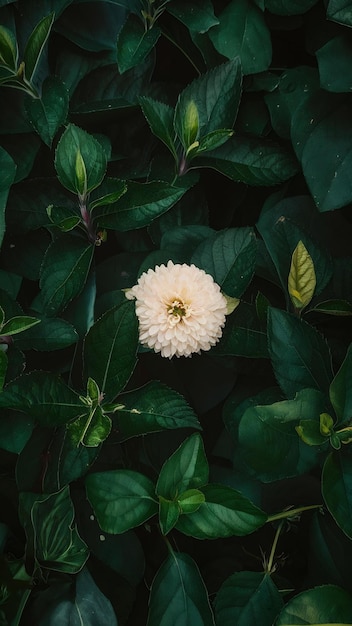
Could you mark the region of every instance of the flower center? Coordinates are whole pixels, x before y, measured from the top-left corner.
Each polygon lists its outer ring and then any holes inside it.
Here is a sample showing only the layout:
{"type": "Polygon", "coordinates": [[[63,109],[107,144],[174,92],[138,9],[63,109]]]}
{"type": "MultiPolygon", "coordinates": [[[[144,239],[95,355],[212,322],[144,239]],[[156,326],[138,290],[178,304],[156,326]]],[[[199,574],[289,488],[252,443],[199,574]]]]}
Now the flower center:
{"type": "Polygon", "coordinates": [[[183,317],[187,316],[189,306],[181,301],[174,299],[167,307],[167,311],[171,324],[174,325],[182,320],[183,317]]]}

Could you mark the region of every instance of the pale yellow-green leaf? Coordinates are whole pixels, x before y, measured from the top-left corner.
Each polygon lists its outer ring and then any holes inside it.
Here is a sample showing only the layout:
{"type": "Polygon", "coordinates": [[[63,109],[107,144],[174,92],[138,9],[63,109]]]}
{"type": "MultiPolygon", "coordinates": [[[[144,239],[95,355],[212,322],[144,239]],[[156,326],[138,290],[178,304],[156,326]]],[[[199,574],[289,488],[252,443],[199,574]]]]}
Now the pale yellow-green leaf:
{"type": "Polygon", "coordinates": [[[79,149],[76,155],[75,169],[76,185],[77,191],[80,195],[85,196],[87,189],[87,175],[84,160],[79,149]]]}
{"type": "Polygon", "coordinates": [[[301,309],[307,306],[313,297],[316,285],[316,276],[313,261],[302,241],[299,241],[292,255],[291,264],[288,280],[288,291],[293,304],[297,309],[301,309]]]}
{"type": "Polygon", "coordinates": [[[186,139],[187,143],[187,148],[193,145],[196,140],[198,135],[199,127],[199,118],[197,106],[193,100],[190,100],[187,105],[185,112],[183,121],[184,131],[184,135],[186,139]]]}
{"type": "Polygon", "coordinates": [[[330,436],[330,435],[333,431],[333,427],[334,423],[332,417],[327,413],[322,413],[320,416],[320,433],[325,436],[330,436]]]}
{"type": "Polygon", "coordinates": [[[226,314],[227,315],[231,314],[238,306],[240,303],[240,299],[239,299],[235,297],[231,297],[226,294],[222,292],[224,297],[225,297],[227,305],[226,314]]]}

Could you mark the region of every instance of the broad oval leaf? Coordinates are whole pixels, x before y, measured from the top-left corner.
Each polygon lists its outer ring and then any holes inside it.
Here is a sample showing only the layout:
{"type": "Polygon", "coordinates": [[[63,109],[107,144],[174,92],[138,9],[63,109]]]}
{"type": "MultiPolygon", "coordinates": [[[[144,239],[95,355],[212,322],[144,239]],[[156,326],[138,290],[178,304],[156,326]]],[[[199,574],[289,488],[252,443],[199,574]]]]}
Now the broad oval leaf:
{"type": "Polygon", "coordinates": [[[255,270],[257,248],[255,235],[253,229],[246,227],[240,228],[230,228],[226,230],[218,232],[203,241],[195,250],[191,259],[191,262],[208,273],[213,276],[214,280],[220,285],[223,292],[227,295],[233,297],[240,297],[246,289],[252,278],[255,270]]]}
{"type": "Polygon", "coordinates": [[[95,209],[94,215],[97,222],[100,227],[122,231],[127,231],[145,226],[149,224],[157,217],[169,210],[186,192],[188,188],[173,186],[165,182],[156,181],[144,183],[130,181],[126,192],[115,204],[95,209]]]}
{"type": "Polygon", "coordinates": [[[350,420],[352,415],[352,343],[348,349],[344,360],[339,370],[331,383],[329,393],[330,399],[338,419],[342,421],[350,420]]]}
{"type": "Polygon", "coordinates": [[[262,72],[267,70],[271,62],[272,51],[270,33],[262,12],[256,5],[248,0],[232,0],[218,16],[219,21],[219,25],[212,28],[209,33],[210,38],[216,49],[227,58],[232,59],[238,56],[240,58],[244,75],[262,72]]]}
{"type": "Polygon", "coordinates": [[[65,384],[61,378],[50,372],[38,371],[35,371],[21,376],[9,383],[0,396],[0,407],[16,409],[27,413],[38,421],[42,426],[57,426],[65,423],[83,413],[85,409],[77,394],[69,387],[65,384]]]}
{"type": "Polygon", "coordinates": [[[151,480],[139,472],[128,470],[114,470],[107,472],[94,473],[87,476],[86,481],[87,496],[97,518],[100,527],[107,533],[120,534],[145,522],[158,512],[158,503],[155,497],[155,487],[151,480]]]}
{"type": "Polygon", "coordinates": [[[326,506],[338,525],[349,538],[352,538],[352,492],[351,488],[352,472],[352,458],[349,449],[337,453],[332,451],[325,461],[322,474],[322,493],[326,506]]]}
{"type": "Polygon", "coordinates": [[[64,319],[51,317],[47,318],[40,317],[40,325],[36,326],[25,331],[15,338],[15,345],[22,350],[28,350],[32,349],[45,352],[57,350],[65,348],[77,342],[78,340],[78,335],[74,327],[64,319]]]}
{"type": "Polygon", "coordinates": [[[192,162],[192,167],[208,167],[221,173],[234,181],[246,183],[250,185],[275,185],[292,177],[298,170],[298,165],[293,155],[280,146],[261,139],[233,135],[221,147],[195,158],[192,162]]]}
{"type": "Polygon", "coordinates": [[[30,98],[27,103],[27,115],[31,123],[41,138],[47,146],[51,147],[54,138],[61,125],[65,123],[68,112],[69,100],[69,96],[67,88],[60,78],[53,76],[49,76],[44,81],[42,87],[41,95],[39,99],[30,98]]]}
{"type": "Polygon", "coordinates": [[[90,329],[84,341],[84,371],[86,380],[90,377],[95,380],[106,402],[112,401],[123,389],[130,377],[137,362],[138,334],[138,322],[135,314],[134,303],[126,301],[122,304],[106,312],[90,329]]]}
{"type": "Polygon", "coordinates": [[[141,96],[139,100],[143,113],[148,123],[153,134],[159,138],[169,149],[177,160],[177,156],[175,141],[176,137],[173,125],[174,109],[166,103],[158,101],[146,96],[141,96]]]}
{"type": "Polygon", "coordinates": [[[40,278],[41,296],[43,304],[43,310],[46,315],[51,317],[54,316],[68,305],[83,289],[87,279],[94,251],[94,246],[88,242],[78,237],[67,235],[56,239],[48,248],[43,261],[40,278]]]}
{"type": "Polygon", "coordinates": [[[119,70],[121,74],[141,63],[151,51],[155,45],[161,33],[160,29],[155,24],[152,28],[146,29],[142,20],[131,12],[118,35],[117,44],[117,62],[119,70]]]}
{"type": "Polygon", "coordinates": [[[323,337],[319,334],[317,330],[306,322],[282,310],[269,307],[268,312],[268,335],[269,351],[275,375],[280,386],[286,395],[290,398],[294,397],[296,392],[305,388],[312,388],[317,389],[327,394],[332,379],[331,356],[328,345],[323,337]]]}
{"type": "Polygon", "coordinates": [[[168,429],[185,428],[192,428],[201,429],[200,424],[193,410],[182,396],[172,389],[162,383],[155,381],[151,381],[142,387],[119,396],[119,407],[116,416],[119,431],[124,439],[135,436],[168,429]]]}
{"type": "Polygon", "coordinates": [[[149,604],[149,612],[147,626],[168,626],[172,624],[179,624],[183,626],[215,626],[206,588],[196,563],[187,554],[171,552],[158,571],[152,583],[149,604]]]}
{"type": "Polygon", "coordinates": [[[90,134],[73,124],[69,124],[61,137],[56,149],[55,156],[55,166],[59,180],[65,188],[74,193],[82,193],[81,182],[77,177],[77,158],[80,154],[84,165],[86,177],[86,193],[88,193],[100,185],[105,175],[107,164],[107,159],[105,151],[102,145],[90,134]]]}
{"type": "Polygon", "coordinates": [[[284,604],[279,591],[272,580],[271,576],[267,573],[243,571],[244,572],[237,572],[225,580],[216,595],[214,605],[216,623],[222,626],[248,626],[251,624],[257,624],[261,626],[272,626],[275,622],[276,617],[284,604]]]}
{"type": "Polygon", "coordinates": [[[260,509],[238,491],[226,486],[218,484],[210,484],[200,489],[205,497],[205,501],[195,512],[188,515],[181,515],[175,527],[185,534],[200,539],[214,539],[223,537],[238,536],[244,536],[253,532],[265,524],[267,520],[267,515],[260,509]]]}
{"type": "Polygon", "coordinates": [[[333,585],[324,585],[316,588],[306,590],[289,600],[279,615],[275,625],[278,626],[295,626],[301,624],[316,626],[321,625],[341,626],[352,623],[352,596],[343,588],[333,585]]]}
{"type": "Polygon", "coordinates": [[[209,469],[201,436],[197,432],[183,442],[179,447],[165,462],[161,469],[156,487],[156,493],[166,499],[173,499],[188,489],[201,487],[207,483],[209,474],[209,469]]]}
{"type": "Polygon", "coordinates": [[[303,443],[297,434],[296,429],[300,420],[309,419],[315,420],[319,429],[319,416],[325,408],[324,396],[318,391],[314,389],[305,389],[297,393],[295,399],[276,402],[270,405],[249,406],[244,412],[239,425],[239,443],[241,455],[249,467],[251,472],[259,479],[265,482],[287,478],[299,475],[306,472],[317,464],[319,451],[303,443]]]}

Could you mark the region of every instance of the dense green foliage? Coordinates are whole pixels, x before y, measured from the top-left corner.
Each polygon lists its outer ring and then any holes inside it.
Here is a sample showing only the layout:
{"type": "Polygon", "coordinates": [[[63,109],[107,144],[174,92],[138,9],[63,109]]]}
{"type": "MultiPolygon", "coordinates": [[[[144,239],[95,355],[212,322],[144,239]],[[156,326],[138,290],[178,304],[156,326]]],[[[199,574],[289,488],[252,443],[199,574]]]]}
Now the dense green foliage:
{"type": "Polygon", "coordinates": [[[331,0],[0,0],[0,467],[0,626],[83,624],[87,626],[232,626],[352,623],[352,586],[349,566],[352,556],[352,210],[352,1],[331,0]],[[221,340],[208,352],[168,360],[140,345],[134,302],[124,295],[144,271],[168,261],[193,264],[209,273],[236,305],[228,316],[221,340]]]}

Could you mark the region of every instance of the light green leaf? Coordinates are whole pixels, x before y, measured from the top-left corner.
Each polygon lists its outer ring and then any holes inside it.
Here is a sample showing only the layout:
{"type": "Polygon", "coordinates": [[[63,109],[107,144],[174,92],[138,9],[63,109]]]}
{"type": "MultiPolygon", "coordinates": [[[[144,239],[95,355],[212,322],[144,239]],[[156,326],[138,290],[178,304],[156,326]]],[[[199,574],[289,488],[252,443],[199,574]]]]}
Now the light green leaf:
{"type": "Polygon", "coordinates": [[[199,508],[201,504],[205,502],[205,497],[203,492],[198,489],[190,489],[180,494],[177,498],[177,502],[180,508],[182,514],[190,514],[194,512],[199,508]]]}
{"type": "Polygon", "coordinates": [[[82,445],[89,447],[96,447],[103,443],[110,433],[112,424],[110,417],[104,414],[100,406],[98,406],[87,415],[80,416],[75,420],[67,425],[69,436],[73,444],[77,446],[82,445]]]}
{"type": "Polygon", "coordinates": [[[267,515],[257,507],[249,500],[238,491],[224,485],[210,484],[200,489],[205,497],[205,501],[195,512],[188,515],[181,515],[175,527],[185,534],[200,539],[214,539],[224,537],[248,535],[264,525],[267,519],[267,515]]]}
{"type": "Polygon", "coordinates": [[[215,626],[206,588],[196,563],[187,554],[171,552],[157,573],[152,583],[149,604],[149,612],[147,626],[164,626],[178,623],[183,626],[215,626]]]}
{"type": "Polygon", "coordinates": [[[105,151],[102,145],[91,135],[73,124],[69,124],[61,137],[56,149],[55,158],[55,167],[61,184],[70,191],[74,193],[80,193],[81,187],[81,181],[77,179],[76,169],[77,159],[77,155],[80,154],[85,168],[87,185],[86,192],[88,193],[100,185],[105,175],[107,164],[107,159],[105,151]]]}
{"type": "Polygon", "coordinates": [[[208,482],[209,472],[208,464],[204,449],[202,438],[197,432],[185,440],[169,458],[165,462],[160,472],[156,487],[156,494],[164,497],[162,498],[173,500],[180,494],[192,488],[198,488],[204,485],[208,482]]]}
{"type": "Polygon", "coordinates": [[[160,29],[155,25],[151,28],[146,30],[142,20],[134,14],[130,13],[125,23],[119,33],[117,41],[117,60],[118,68],[121,74],[141,63],[152,50],[156,43],[161,33],[160,29]]]}
{"type": "Polygon", "coordinates": [[[5,27],[6,26],[0,25],[0,64],[1,66],[5,65],[15,72],[17,71],[18,55],[18,48],[16,39],[12,31],[5,27]]]}
{"type": "Polygon", "coordinates": [[[290,599],[284,607],[275,622],[275,626],[295,626],[301,624],[316,626],[341,626],[352,623],[352,596],[346,590],[334,585],[325,585],[306,590],[290,599]]]}
{"type": "Polygon", "coordinates": [[[0,329],[0,335],[14,335],[22,332],[40,323],[40,319],[32,317],[26,316],[15,316],[7,321],[0,329]]]}
{"type": "Polygon", "coordinates": [[[313,260],[310,255],[303,242],[299,241],[292,255],[291,264],[288,280],[288,291],[293,304],[297,309],[301,309],[307,306],[313,297],[316,285],[316,278],[313,260]]]}
{"type": "Polygon", "coordinates": [[[86,479],[86,487],[88,500],[91,504],[100,526],[105,532],[120,534],[143,523],[158,512],[158,504],[155,497],[154,486],[151,480],[142,474],[129,470],[116,470],[112,471],[89,474],[86,479]]]}
{"type": "Polygon", "coordinates": [[[88,275],[94,251],[94,246],[83,239],[72,236],[63,236],[53,241],[49,247],[45,255],[41,270],[40,280],[41,294],[43,305],[43,310],[47,316],[54,316],[66,307],[70,301],[80,294],[86,282],[88,275]]]}
{"type": "Polygon", "coordinates": [[[217,50],[227,58],[232,59],[236,57],[240,58],[244,75],[262,72],[267,70],[271,62],[272,51],[270,33],[262,12],[254,3],[249,0],[232,0],[224,9],[218,17],[219,21],[219,25],[212,28],[209,33],[210,38],[217,50]]]}
{"type": "Polygon", "coordinates": [[[23,57],[24,61],[24,71],[26,79],[31,83],[45,45],[49,36],[55,17],[55,13],[52,13],[41,19],[32,32],[26,44],[23,57]]]}
{"type": "Polygon", "coordinates": [[[168,500],[159,495],[159,522],[161,531],[163,535],[167,535],[172,529],[176,524],[180,514],[180,508],[177,501],[172,500],[168,500]]]}
{"type": "Polygon", "coordinates": [[[119,407],[116,416],[119,431],[124,439],[134,436],[167,429],[188,428],[193,428],[200,429],[201,427],[197,418],[193,410],[182,396],[174,390],[159,382],[155,381],[151,381],[142,387],[119,396],[119,407]]]}
{"type": "Polygon", "coordinates": [[[130,377],[137,362],[136,356],[138,344],[138,324],[134,308],[134,302],[128,301],[107,311],[90,329],[85,339],[84,346],[84,370],[85,378],[91,377],[95,380],[106,402],[112,401],[123,389],[130,377]]]}

